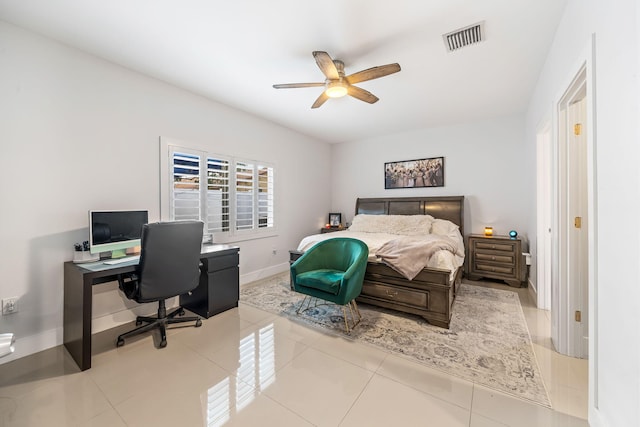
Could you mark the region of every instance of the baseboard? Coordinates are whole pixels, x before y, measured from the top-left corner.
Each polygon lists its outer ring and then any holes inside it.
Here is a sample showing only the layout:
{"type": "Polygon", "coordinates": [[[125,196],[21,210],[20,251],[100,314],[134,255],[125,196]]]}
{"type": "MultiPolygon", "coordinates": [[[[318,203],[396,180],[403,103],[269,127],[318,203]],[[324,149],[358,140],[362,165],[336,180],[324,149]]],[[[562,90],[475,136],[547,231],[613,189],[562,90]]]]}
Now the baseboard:
{"type": "Polygon", "coordinates": [[[29,355],[34,354],[59,345],[62,343],[63,337],[63,327],[42,332],[38,334],[22,338],[16,337],[15,347],[15,351],[11,354],[4,357],[0,358],[0,365],[29,355]]]}
{"type": "Polygon", "coordinates": [[[272,276],[276,274],[288,271],[290,263],[287,262],[279,264],[262,269],[251,272],[240,276],[240,287],[248,283],[268,277],[272,276]]]}

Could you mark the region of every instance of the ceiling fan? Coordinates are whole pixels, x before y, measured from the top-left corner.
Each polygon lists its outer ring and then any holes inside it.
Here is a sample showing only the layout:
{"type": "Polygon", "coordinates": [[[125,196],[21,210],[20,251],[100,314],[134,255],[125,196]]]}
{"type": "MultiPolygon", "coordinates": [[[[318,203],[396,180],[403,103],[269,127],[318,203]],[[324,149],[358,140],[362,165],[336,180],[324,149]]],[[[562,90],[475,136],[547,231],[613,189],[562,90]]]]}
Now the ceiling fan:
{"type": "Polygon", "coordinates": [[[325,87],[325,89],[319,97],[315,101],[311,108],[317,108],[324,104],[329,98],[336,98],[348,95],[365,102],[372,104],[380,100],[376,96],[365,90],[355,86],[354,84],[386,76],[401,71],[400,65],[396,63],[373,67],[345,77],[344,64],[341,60],[333,60],[326,51],[314,51],[313,55],[318,66],[327,79],[322,83],[302,83],[276,84],[272,86],[277,89],[288,88],[325,87]]]}

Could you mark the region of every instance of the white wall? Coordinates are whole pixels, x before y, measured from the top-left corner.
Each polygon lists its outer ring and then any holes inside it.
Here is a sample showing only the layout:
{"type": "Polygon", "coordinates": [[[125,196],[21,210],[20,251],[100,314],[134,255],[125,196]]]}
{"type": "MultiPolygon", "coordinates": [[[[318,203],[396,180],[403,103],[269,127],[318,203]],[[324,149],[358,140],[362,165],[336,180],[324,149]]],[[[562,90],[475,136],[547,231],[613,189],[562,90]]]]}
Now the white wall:
{"type": "Polygon", "coordinates": [[[523,237],[530,235],[529,226],[532,213],[523,202],[528,201],[528,194],[535,190],[523,171],[523,165],[534,160],[524,156],[524,118],[518,115],[490,120],[443,127],[418,130],[336,145],[332,148],[332,161],[334,165],[332,184],[332,209],[345,215],[348,222],[353,218],[356,197],[399,197],[461,195],[465,196],[465,234],[483,232],[484,226],[493,226],[494,233],[505,235],[514,228],[523,237]],[[384,163],[441,156],[445,158],[445,187],[412,189],[384,189],[384,163]]]}
{"type": "MultiPolygon", "coordinates": [[[[276,220],[279,227],[278,237],[240,242],[240,274],[243,279],[260,277],[287,268],[287,250],[296,247],[301,237],[314,231],[330,207],[330,193],[325,189],[330,177],[330,145],[321,142],[51,41],[0,21],[0,198],[3,202],[0,219],[0,269],[3,278],[0,284],[0,298],[19,296],[19,313],[0,317],[0,332],[15,332],[18,339],[16,356],[2,358],[3,362],[60,344],[62,339],[63,262],[71,259],[73,243],[88,239],[88,209],[149,209],[151,220],[159,220],[159,136],[167,136],[194,143],[218,153],[271,162],[276,165],[276,220]],[[275,246],[278,255],[271,255],[275,246]]],[[[96,287],[96,324],[103,328],[132,318],[115,286],[96,287]]]]}
{"type": "MultiPolygon", "coordinates": [[[[590,388],[589,419],[591,426],[640,426],[640,289],[639,283],[640,235],[637,226],[640,203],[640,143],[639,101],[640,97],[640,15],[638,1],[570,0],[543,69],[526,117],[527,152],[535,154],[535,128],[567,86],[577,67],[584,58],[584,50],[591,35],[595,34],[595,107],[596,185],[596,234],[595,287],[590,294],[592,304],[590,340],[592,345],[589,363],[589,382],[590,388]]],[[[530,224],[535,227],[535,217],[530,224]]],[[[529,196],[535,201],[535,193],[529,196]]]]}

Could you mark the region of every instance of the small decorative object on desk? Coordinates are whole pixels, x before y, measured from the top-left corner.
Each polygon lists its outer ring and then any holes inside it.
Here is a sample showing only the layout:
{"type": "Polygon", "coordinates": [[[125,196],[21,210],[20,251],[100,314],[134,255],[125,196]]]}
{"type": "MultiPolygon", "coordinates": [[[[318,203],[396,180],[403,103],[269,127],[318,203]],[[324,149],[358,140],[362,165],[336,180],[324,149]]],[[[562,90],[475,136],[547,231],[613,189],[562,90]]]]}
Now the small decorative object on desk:
{"type": "Polygon", "coordinates": [[[488,226],[484,228],[484,232],[485,236],[492,236],[493,234],[493,228],[488,226]]]}
{"type": "Polygon", "coordinates": [[[518,235],[517,231],[513,230],[512,229],[509,233],[509,235],[511,239],[515,239],[517,236],[518,235]]]}
{"type": "Polygon", "coordinates": [[[85,241],[81,244],[77,243],[74,244],[74,254],[73,263],[82,263],[98,261],[99,259],[99,254],[91,254],[89,245],[89,241],[85,241]]]}
{"type": "Polygon", "coordinates": [[[328,225],[333,228],[341,227],[342,222],[341,219],[341,213],[329,213],[329,223],[328,225]]]}

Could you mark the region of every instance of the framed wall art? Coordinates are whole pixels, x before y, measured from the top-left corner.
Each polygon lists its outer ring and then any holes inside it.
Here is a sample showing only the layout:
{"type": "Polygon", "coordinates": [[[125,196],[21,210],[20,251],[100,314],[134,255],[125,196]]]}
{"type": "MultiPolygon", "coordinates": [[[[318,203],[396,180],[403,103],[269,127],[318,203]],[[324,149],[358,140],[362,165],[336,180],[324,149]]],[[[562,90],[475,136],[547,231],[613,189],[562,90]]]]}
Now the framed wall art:
{"type": "Polygon", "coordinates": [[[385,189],[408,188],[437,187],[444,187],[444,156],[424,159],[393,162],[385,163],[384,167],[385,177],[385,189]]]}
{"type": "Polygon", "coordinates": [[[341,219],[341,213],[329,213],[329,221],[328,223],[330,227],[340,227],[342,222],[341,219]]]}

